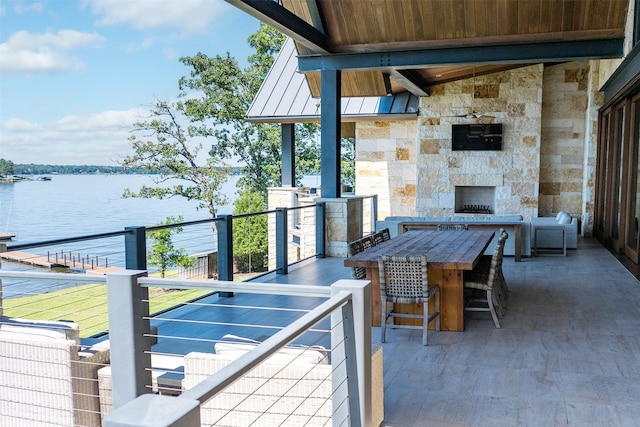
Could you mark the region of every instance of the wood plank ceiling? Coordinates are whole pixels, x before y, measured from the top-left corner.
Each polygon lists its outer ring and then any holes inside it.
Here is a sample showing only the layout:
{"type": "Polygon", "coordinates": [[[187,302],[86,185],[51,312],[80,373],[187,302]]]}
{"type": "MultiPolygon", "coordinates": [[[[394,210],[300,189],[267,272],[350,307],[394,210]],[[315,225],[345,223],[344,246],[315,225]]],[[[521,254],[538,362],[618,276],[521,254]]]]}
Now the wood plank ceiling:
{"type": "MultiPolygon", "coordinates": [[[[281,0],[281,5],[326,36],[328,49],[324,53],[296,39],[296,45],[300,58],[339,54],[344,55],[406,51],[436,51],[452,48],[459,49],[465,54],[476,48],[502,46],[541,46],[548,43],[577,42],[584,43],[600,40],[622,40],[630,0],[281,0]]],[[[527,62],[502,60],[484,64],[476,59],[467,63],[439,65],[432,63],[401,68],[385,67],[359,69],[355,67],[342,72],[342,96],[382,96],[421,86],[427,93],[429,86],[526,65],[527,62]]],[[[320,79],[318,71],[307,71],[307,79],[313,95],[319,96],[320,79]]],[[[251,0],[240,0],[246,4],[251,0]]],[[[567,60],[559,56],[558,61],[567,60]]]]}

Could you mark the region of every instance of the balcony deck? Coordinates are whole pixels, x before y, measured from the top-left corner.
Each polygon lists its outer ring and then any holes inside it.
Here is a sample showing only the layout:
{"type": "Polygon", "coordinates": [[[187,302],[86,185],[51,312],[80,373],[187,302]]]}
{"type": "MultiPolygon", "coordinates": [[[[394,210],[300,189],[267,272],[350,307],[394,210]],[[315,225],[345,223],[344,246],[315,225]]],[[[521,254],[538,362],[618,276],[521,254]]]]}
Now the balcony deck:
{"type": "MultiPolygon", "coordinates": [[[[495,329],[489,313],[468,313],[465,332],[431,332],[428,348],[421,345],[421,332],[417,330],[389,330],[384,348],[385,426],[580,425],[602,425],[615,426],[636,425],[640,415],[640,283],[597,240],[580,238],[578,249],[569,251],[567,257],[532,257],[517,263],[507,256],[503,268],[510,292],[501,329],[495,329]]],[[[292,267],[288,275],[262,277],[261,282],[296,283],[327,285],[341,278],[351,278],[351,271],[343,266],[343,259],[329,258],[306,261],[292,267]]],[[[312,299],[237,294],[234,298],[220,298],[218,302],[236,305],[259,306],[268,298],[270,303],[288,307],[310,307],[312,299]]],[[[261,324],[285,323],[298,314],[258,319],[256,311],[248,307],[245,320],[234,316],[234,321],[261,324]]],[[[237,331],[209,325],[206,335],[215,340],[226,333],[247,334],[240,324],[237,331]]],[[[328,346],[328,336],[320,334],[314,338],[305,337],[305,344],[317,343],[328,346]]],[[[170,339],[162,338],[154,350],[173,347],[170,339]]],[[[259,330],[249,338],[262,338],[272,333],[266,329],[262,337],[259,330]]],[[[373,342],[379,343],[379,328],[373,328],[373,342]]],[[[200,343],[203,351],[211,351],[213,344],[200,343]]],[[[172,334],[165,324],[161,334],[172,334]]],[[[191,335],[199,328],[190,325],[191,335]]]]}

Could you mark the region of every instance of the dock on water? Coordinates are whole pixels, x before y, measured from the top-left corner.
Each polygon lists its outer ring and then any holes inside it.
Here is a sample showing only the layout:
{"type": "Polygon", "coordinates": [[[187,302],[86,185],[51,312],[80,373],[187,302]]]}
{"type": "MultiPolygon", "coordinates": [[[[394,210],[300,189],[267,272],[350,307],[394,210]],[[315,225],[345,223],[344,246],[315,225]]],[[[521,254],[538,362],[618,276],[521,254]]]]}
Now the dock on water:
{"type": "Polygon", "coordinates": [[[0,233],[0,242],[3,241],[9,241],[16,237],[15,234],[5,233],[0,233]]]}
{"type": "Polygon", "coordinates": [[[0,252],[0,258],[7,261],[51,269],[52,268],[77,268],[84,269],[87,273],[99,275],[124,270],[120,267],[108,266],[105,260],[104,265],[100,265],[88,257],[84,258],[80,257],[76,258],[72,256],[58,256],[58,253],[53,257],[49,255],[45,256],[18,251],[9,251],[7,252],[0,252]]]}

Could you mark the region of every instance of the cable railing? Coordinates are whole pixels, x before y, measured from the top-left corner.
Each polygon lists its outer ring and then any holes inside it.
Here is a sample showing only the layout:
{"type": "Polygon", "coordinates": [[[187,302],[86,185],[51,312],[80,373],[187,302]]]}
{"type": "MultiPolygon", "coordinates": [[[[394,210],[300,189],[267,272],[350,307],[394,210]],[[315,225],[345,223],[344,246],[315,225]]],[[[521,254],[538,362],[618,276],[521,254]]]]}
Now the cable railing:
{"type": "Polygon", "coordinates": [[[372,419],[371,366],[372,362],[370,329],[364,320],[371,317],[367,294],[371,292],[368,283],[348,280],[335,282],[332,286],[292,285],[148,277],[146,272],[128,270],[99,275],[0,270],[0,285],[9,281],[68,282],[77,287],[88,285],[96,288],[90,296],[77,294],[66,302],[76,310],[65,313],[66,321],[28,321],[30,330],[17,335],[8,333],[6,325],[25,327],[24,320],[3,315],[0,337],[0,386],[10,391],[1,402],[7,413],[0,411],[0,421],[13,422],[23,416],[25,423],[43,421],[82,425],[109,425],[110,417],[124,417],[135,426],[139,412],[126,410],[125,403],[145,405],[148,399],[179,399],[169,405],[197,401],[202,425],[263,425],[267,423],[299,425],[370,425],[359,421],[372,419]],[[155,306],[173,302],[172,293],[198,292],[208,296],[183,303],[179,308],[151,316],[155,306]],[[88,338],[83,332],[87,319],[108,317],[108,335],[88,338]],[[21,411],[25,394],[33,411],[21,411]],[[66,384],[71,388],[60,391],[60,384],[66,384]],[[235,294],[234,298],[225,298],[224,294],[235,294]]]}
{"type": "Polygon", "coordinates": [[[17,270],[27,270],[33,268],[43,268],[74,273],[81,272],[103,274],[123,269],[140,269],[170,277],[199,279],[248,280],[274,272],[286,274],[288,265],[316,256],[322,256],[322,245],[318,245],[316,221],[316,216],[324,214],[320,206],[309,205],[238,215],[223,215],[215,218],[171,224],[142,227],[128,227],[121,231],[79,236],[29,243],[8,243],[0,245],[0,256],[7,262],[1,268],[17,270]],[[169,230],[171,248],[166,248],[166,241],[153,237],[164,230],[169,230]],[[175,261],[180,256],[191,261],[175,261]],[[284,228],[279,228],[275,224],[284,224],[284,228]]]}

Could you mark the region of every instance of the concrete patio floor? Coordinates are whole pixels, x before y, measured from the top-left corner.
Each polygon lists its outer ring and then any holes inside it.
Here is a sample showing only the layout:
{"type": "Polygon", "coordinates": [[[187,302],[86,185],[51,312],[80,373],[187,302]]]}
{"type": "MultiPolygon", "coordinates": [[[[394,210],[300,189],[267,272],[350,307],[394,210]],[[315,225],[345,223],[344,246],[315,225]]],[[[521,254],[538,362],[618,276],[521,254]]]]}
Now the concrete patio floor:
{"type": "MultiPolygon", "coordinates": [[[[488,313],[466,313],[466,332],[430,332],[429,347],[421,346],[421,331],[389,329],[384,349],[385,426],[636,426],[640,424],[640,283],[597,240],[580,238],[578,250],[569,250],[567,257],[546,256],[525,258],[519,264],[507,256],[502,267],[510,290],[501,329],[496,329],[488,313]]],[[[297,283],[349,278],[350,270],[343,268],[341,259],[324,259],[294,268],[288,276],[279,276],[273,281],[297,283]]],[[[379,343],[379,328],[373,328],[373,341],[379,343]]]]}
{"type": "MultiPolygon", "coordinates": [[[[511,257],[505,257],[503,268],[509,288],[506,311],[499,330],[495,328],[489,313],[467,313],[465,317],[465,332],[430,332],[428,348],[421,345],[421,330],[388,330],[384,351],[385,427],[438,426],[640,426],[640,282],[606,249],[594,239],[579,237],[578,250],[568,250],[567,257],[547,256],[525,258],[519,263],[511,257]]],[[[210,297],[213,302],[237,307],[229,315],[221,306],[214,309],[197,307],[179,309],[169,314],[178,318],[220,320],[220,324],[175,324],[159,320],[160,330],[171,336],[201,337],[208,340],[176,345],[173,339],[161,338],[154,351],[212,351],[214,342],[228,332],[259,339],[271,334],[268,330],[228,326],[230,321],[256,325],[285,325],[300,314],[266,315],[251,307],[272,306],[310,308],[316,302],[299,298],[238,294],[231,298],[210,297]]],[[[268,275],[259,280],[265,282],[328,285],[339,279],[351,278],[351,269],[345,267],[341,258],[310,259],[292,266],[288,275],[268,275]]],[[[311,343],[330,346],[329,335],[310,333],[311,343]]],[[[373,327],[372,334],[374,344],[380,345],[380,327],[373,327]]]]}

